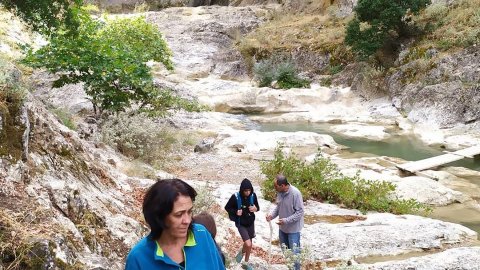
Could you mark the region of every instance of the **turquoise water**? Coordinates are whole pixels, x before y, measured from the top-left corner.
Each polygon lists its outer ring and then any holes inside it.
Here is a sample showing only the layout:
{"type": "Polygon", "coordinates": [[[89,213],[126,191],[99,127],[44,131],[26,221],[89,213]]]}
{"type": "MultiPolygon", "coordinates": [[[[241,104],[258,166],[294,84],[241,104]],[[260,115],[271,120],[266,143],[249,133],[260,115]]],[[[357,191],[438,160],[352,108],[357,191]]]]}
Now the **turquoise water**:
{"type": "MultiPolygon", "coordinates": [[[[400,135],[394,135],[395,130],[387,131],[393,136],[385,141],[375,141],[356,138],[351,138],[331,131],[331,127],[335,124],[319,123],[259,123],[259,130],[264,131],[284,131],[288,132],[303,131],[309,131],[332,136],[335,142],[349,147],[348,151],[353,153],[357,152],[374,154],[380,156],[398,157],[408,161],[415,161],[443,154],[443,149],[427,146],[420,140],[414,136],[400,135]]],[[[458,166],[480,171],[480,160],[466,158],[459,161],[449,163],[448,166],[458,166]]]]}

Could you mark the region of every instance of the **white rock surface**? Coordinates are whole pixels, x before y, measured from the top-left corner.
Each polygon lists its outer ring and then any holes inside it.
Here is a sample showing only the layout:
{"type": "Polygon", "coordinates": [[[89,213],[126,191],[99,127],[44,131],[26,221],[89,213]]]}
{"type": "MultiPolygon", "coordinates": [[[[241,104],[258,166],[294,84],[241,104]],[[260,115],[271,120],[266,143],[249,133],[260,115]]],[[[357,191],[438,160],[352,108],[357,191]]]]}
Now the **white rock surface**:
{"type": "Polygon", "coordinates": [[[364,257],[376,255],[396,255],[409,252],[443,248],[447,248],[451,245],[476,241],[477,233],[460,225],[417,216],[409,215],[396,216],[391,214],[380,213],[378,214],[367,214],[367,220],[341,224],[315,224],[308,226],[304,229],[302,238],[307,239],[314,257],[319,260],[348,260],[357,257],[364,257]]]}
{"type": "Polygon", "coordinates": [[[447,205],[455,202],[459,202],[464,201],[462,193],[451,189],[446,187],[440,183],[436,181],[429,178],[416,176],[409,177],[405,177],[400,181],[396,183],[397,187],[395,192],[400,198],[407,199],[414,199],[422,203],[438,206],[447,205]]]}
{"type": "Polygon", "coordinates": [[[451,269],[474,270],[480,269],[480,247],[462,247],[460,248],[454,248],[441,252],[435,254],[412,258],[404,260],[385,262],[368,265],[359,265],[358,269],[381,270],[403,270],[407,269],[424,270],[440,270],[451,269]]]}
{"type": "Polygon", "coordinates": [[[237,130],[227,131],[219,134],[218,145],[217,143],[216,148],[231,149],[238,149],[242,152],[249,153],[265,151],[272,151],[281,143],[288,147],[311,147],[315,152],[318,147],[327,146],[330,148],[335,148],[340,147],[335,142],[331,136],[319,134],[312,132],[283,132],[279,131],[271,132],[262,132],[253,130],[247,131],[237,130]]]}
{"type": "Polygon", "coordinates": [[[387,139],[390,135],[386,131],[384,126],[373,126],[357,124],[353,123],[353,124],[336,125],[332,129],[335,133],[339,133],[351,137],[361,138],[363,139],[379,141],[387,139]]]}

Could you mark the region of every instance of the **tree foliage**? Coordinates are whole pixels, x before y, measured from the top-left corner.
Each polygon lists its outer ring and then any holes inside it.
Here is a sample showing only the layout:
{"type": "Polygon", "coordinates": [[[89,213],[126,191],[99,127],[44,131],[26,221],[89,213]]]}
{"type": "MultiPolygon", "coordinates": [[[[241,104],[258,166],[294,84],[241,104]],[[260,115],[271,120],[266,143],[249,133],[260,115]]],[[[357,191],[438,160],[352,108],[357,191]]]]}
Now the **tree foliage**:
{"type": "Polygon", "coordinates": [[[364,0],[359,0],[354,10],[355,14],[355,18],[347,25],[345,41],[348,45],[352,46],[353,50],[357,52],[360,57],[367,57],[373,54],[384,45],[389,38],[397,37],[405,35],[408,21],[408,15],[412,14],[416,14],[430,3],[430,0],[364,0]]]}
{"type": "Polygon", "coordinates": [[[0,2],[4,7],[13,12],[33,28],[33,30],[49,35],[56,33],[58,30],[63,29],[71,33],[75,32],[79,25],[79,21],[77,19],[78,8],[82,5],[83,1],[81,0],[21,0],[23,1],[15,0],[1,0],[0,2]]]}
{"type": "Polygon", "coordinates": [[[121,111],[135,104],[141,109],[157,110],[176,105],[181,106],[185,105],[164,90],[159,90],[154,86],[150,68],[146,63],[151,60],[162,63],[169,70],[173,69],[173,65],[170,59],[171,53],[162,37],[161,33],[152,25],[147,23],[143,17],[118,19],[114,20],[94,20],[86,12],[80,12],[79,17],[80,25],[78,31],[78,35],[74,37],[60,34],[52,37],[49,44],[36,51],[30,51],[25,61],[33,67],[45,68],[52,73],[59,74],[59,78],[54,82],[54,87],[60,87],[67,84],[83,82],[87,93],[91,98],[95,111],[121,111]]]}

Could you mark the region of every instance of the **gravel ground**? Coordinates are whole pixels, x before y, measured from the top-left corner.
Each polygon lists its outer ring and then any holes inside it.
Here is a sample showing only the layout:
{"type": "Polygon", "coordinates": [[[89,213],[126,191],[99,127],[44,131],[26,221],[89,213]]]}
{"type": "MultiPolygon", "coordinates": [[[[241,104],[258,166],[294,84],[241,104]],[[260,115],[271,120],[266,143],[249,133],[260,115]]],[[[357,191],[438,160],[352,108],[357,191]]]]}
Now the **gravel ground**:
{"type": "Polygon", "coordinates": [[[241,153],[220,153],[215,151],[207,153],[195,153],[192,151],[183,156],[183,159],[174,165],[170,172],[178,177],[183,179],[196,180],[212,181],[216,182],[236,184],[240,183],[243,178],[249,178],[256,186],[265,179],[260,170],[260,161],[248,155],[241,153]]]}

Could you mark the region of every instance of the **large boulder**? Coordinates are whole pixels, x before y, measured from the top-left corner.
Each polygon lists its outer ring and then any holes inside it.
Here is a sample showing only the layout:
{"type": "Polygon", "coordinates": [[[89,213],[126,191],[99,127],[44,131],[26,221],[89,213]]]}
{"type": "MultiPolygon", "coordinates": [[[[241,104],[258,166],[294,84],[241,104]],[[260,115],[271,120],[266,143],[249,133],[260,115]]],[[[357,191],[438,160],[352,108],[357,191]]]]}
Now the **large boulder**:
{"type": "Polygon", "coordinates": [[[229,0],[88,0],[85,2],[94,4],[101,8],[115,13],[128,12],[132,11],[141,6],[146,4],[149,10],[158,10],[170,7],[185,7],[190,6],[192,7],[218,5],[221,6],[229,6],[229,0]]]}
{"type": "Polygon", "coordinates": [[[193,7],[202,6],[217,5],[222,6],[228,6],[229,4],[229,0],[191,0],[188,5],[193,7]]]}

